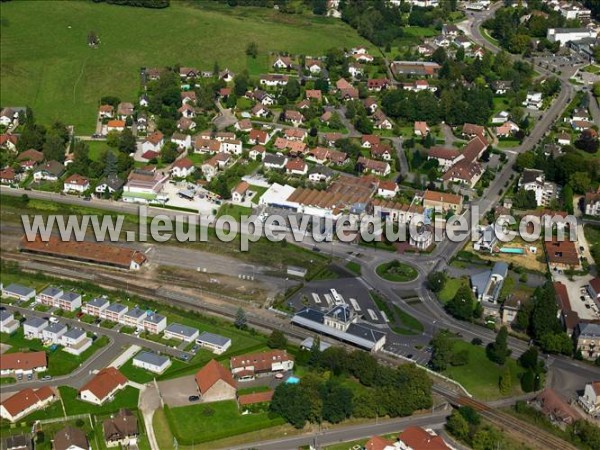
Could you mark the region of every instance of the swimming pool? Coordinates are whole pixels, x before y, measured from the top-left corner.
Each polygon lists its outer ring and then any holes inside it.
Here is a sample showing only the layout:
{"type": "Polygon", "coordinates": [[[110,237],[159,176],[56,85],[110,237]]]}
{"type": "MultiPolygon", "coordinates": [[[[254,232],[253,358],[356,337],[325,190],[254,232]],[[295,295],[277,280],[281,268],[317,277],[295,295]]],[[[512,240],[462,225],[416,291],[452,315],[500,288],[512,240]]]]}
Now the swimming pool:
{"type": "Polygon", "coordinates": [[[298,377],[294,376],[290,376],[286,381],[286,383],[291,384],[297,384],[301,381],[300,380],[298,377]]]}
{"type": "Polygon", "coordinates": [[[502,253],[517,254],[524,254],[525,252],[526,251],[522,248],[518,248],[504,247],[505,248],[501,248],[498,250],[502,253]]]}

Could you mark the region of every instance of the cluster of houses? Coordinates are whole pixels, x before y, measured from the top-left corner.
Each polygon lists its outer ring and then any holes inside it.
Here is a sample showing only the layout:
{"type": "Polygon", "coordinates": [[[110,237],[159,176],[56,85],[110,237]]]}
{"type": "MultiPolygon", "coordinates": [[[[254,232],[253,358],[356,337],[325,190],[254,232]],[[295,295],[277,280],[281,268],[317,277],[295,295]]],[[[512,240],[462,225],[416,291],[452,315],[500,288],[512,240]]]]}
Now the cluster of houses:
{"type": "Polygon", "coordinates": [[[433,429],[425,429],[415,426],[410,426],[400,433],[395,440],[379,436],[374,436],[365,444],[364,449],[369,450],[409,450],[413,449],[426,450],[450,450],[453,448],[446,443],[442,437],[437,434],[433,429]]]}

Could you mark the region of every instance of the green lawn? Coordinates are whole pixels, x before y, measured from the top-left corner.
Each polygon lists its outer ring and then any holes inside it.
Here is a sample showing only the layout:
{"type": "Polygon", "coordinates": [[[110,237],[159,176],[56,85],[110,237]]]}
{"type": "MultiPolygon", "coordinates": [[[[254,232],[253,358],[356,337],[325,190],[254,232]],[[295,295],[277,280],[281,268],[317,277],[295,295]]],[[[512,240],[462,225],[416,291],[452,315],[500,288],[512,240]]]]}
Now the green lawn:
{"type": "Polygon", "coordinates": [[[60,386],[59,390],[67,415],[88,414],[86,413],[99,414],[105,414],[113,412],[117,412],[120,408],[136,409],[138,403],[139,391],[135,388],[128,386],[117,393],[112,401],[99,406],[77,399],[77,390],[73,388],[65,386],[60,386]]]}
{"type": "Polygon", "coordinates": [[[430,37],[434,37],[440,33],[434,29],[436,28],[430,27],[426,27],[410,26],[403,29],[405,36],[419,37],[423,37],[425,38],[430,37]]]}
{"type": "Polygon", "coordinates": [[[40,340],[28,340],[24,338],[23,329],[19,328],[15,333],[10,336],[4,333],[0,334],[0,342],[11,345],[7,353],[12,353],[22,351],[46,351],[48,359],[48,369],[43,375],[59,376],[68,374],[75,370],[79,365],[90,357],[99,349],[108,344],[108,338],[104,336],[99,337],[92,345],[89,349],[84,352],[79,356],[75,356],[63,351],[60,346],[53,351],[43,346],[40,340]]]}
{"type": "Polygon", "coordinates": [[[414,268],[409,265],[396,260],[379,265],[376,269],[377,276],[378,275],[386,280],[396,282],[406,282],[411,281],[417,278],[418,272],[414,268]]]}
{"type": "Polygon", "coordinates": [[[231,216],[239,223],[242,215],[250,216],[252,212],[251,208],[239,205],[229,204],[230,203],[222,205],[217,215],[217,218],[227,215],[231,216]]]}
{"type": "Polygon", "coordinates": [[[351,271],[358,275],[361,275],[361,265],[358,263],[354,261],[351,261],[347,263],[345,267],[351,271]]]}
{"type": "MultiPolygon", "coordinates": [[[[456,352],[466,350],[469,352],[469,359],[467,364],[462,366],[451,366],[443,373],[462,384],[472,395],[481,400],[493,400],[502,397],[499,391],[499,377],[504,369],[492,362],[487,357],[484,346],[477,346],[461,340],[456,340],[453,345],[453,350],[456,352]]],[[[507,364],[510,368],[512,379],[512,390],[508,396],[512,396],[521,394],[519,377],[524,371],[517,363],[514,359],[508,358],[507,364]]]]}
{"type": "Polygon", "coordinates": [[[103,153],[107,150],[117,154],[116,150],[108,146],[105,141],[86,141],[86,143],[90,149],[89,156],[92,161],[98,161],[103,153]]]}
{"type": "Polygon", "coordinates": [[[592,64],[589,65],[583,68],[584,71],[587,72],[594,74],[599,74],[600,72],[600,65],[592,64]]]}
{"type": "Polygon", "coordinates": [[[253,204],[258,204],[259,201],[262,196],[268,189],[267,187],[258,186],[254,185],[251,185],[249,190],[255,192],[255,194],[252,198],[252,200],[251,200],[253,204]]]}
{"type": "Polygon", "coordinates": [[[441,292],[439,292],[438,297],[444,304],[453,298],[460,287],[462,285],[467,283],[466,279],[462,278],[448,278],[441,292]]]}
{"type": "Polygon", "coordinates": [[[503,140],[499,140],[497,144],[498,148],[512,148],[516,147],[520,145],[520,142],[516,139],[501,139],[503,140]]]}
{"type": "Polygon", "coordinates": [[[101,96],[114,95],[124,100],[135,101],[139,91],[139,67],[162,67],[178,64],[212,70],[215,60],[223,68],[227,67],[237,72],[248,68],[254,75],[266,68],[263,60],[253,60],[249,66],[245,51],[247,42],[255,41],[262,56],[271,51],[287,51],[298,54],[320,55],[332,47],[349,47],[369,44],[341,20],[284,14],[265,8],[231,8],[211,2],[173,2],[169,8],[157,9],[125,7],[93,2],[44,2],[22,1],[4,3],[1,10],[0,41],[2,53],[0,69],[2,74],[1,95],[3,105],[27,105],[33,108],[38,119],[46,123],[59,119],[75,126],[78,133],[90,133],[94,131],[98,103],[101,96]],[[89,48],[86,41],[89,31],[96,32],[101,42],[97,49],[89,48]]]}
{"type": "Polygon", "coordinates": [[[213,403],[203,404],[174,408],[165,410],[172,432],[180,443],[185,444],[208,442],[282,424],[286,421],[279,417],[270,418],[268,413],[260,413],[241,415],[235,401],[223,401],[213,403]]]}

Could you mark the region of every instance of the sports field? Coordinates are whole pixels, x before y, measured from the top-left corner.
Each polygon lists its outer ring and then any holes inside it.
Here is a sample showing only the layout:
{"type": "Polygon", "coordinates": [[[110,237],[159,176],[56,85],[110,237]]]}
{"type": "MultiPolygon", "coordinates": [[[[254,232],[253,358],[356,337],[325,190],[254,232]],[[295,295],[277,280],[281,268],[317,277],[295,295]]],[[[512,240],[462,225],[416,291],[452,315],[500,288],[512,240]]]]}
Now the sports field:
{"type": "MultiPolygon", "coordinates": [[[[182,2],[172,2],[169,8],[158,10],[82,2],[24,1],[3,3],[0,12],[0,55],[1,91],[0,104],[14,106],[27,105],[33,107],[37,118],[45,123],[58,119],[76,126],[76,133],[93,133],[98,100],[105,95],[117,95],[123,100],[135,101],[139,92],[139,67],[161,67],[178,64],[212,70],[215,62],[234,71],[246,69],[249,63],[245,52],[248,42],[256,42],[262,55],[270,51],[287,51],[298,54],[319,55],[329,48],[368,45],[352,28],[335,19],[282,14],[267,8],[236,8],[199,2],[194,7],[182,2]],[[89,31],[94,31],[101,40],[99,48],[93,49],[86,44],[89,31]]],[[[251,73],[261,72],[257,64],[267,66],[265,56],[251,62],[251,73]]]]}

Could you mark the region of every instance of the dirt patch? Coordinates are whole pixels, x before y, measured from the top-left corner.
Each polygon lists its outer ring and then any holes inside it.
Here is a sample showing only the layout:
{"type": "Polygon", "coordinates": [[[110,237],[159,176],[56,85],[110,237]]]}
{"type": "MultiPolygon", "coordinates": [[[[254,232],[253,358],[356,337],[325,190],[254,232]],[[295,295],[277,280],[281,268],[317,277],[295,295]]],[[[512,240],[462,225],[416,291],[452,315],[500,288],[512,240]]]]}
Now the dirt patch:
{"type": "Polygon", "coordinates": [[[2,343],[0,343],[0,354],[3,354],[8,351],[11,347],[10,345],[2,343]]]}

